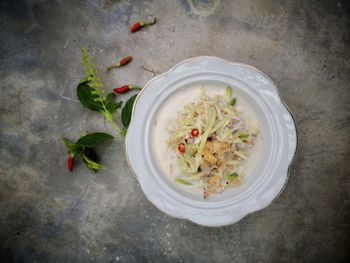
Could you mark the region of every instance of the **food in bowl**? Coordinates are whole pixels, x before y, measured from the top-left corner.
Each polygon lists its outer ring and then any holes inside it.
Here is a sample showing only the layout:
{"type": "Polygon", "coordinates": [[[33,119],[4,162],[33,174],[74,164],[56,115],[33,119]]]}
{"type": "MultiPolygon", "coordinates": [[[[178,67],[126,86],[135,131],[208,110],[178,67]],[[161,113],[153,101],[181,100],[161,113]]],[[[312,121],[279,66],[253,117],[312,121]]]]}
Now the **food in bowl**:
{"type": "Polygon", "coordinates": [[[297,144],[297,135],[294,121],[292,116],[279,95],[277,88],[267,76],[257,69],[251,66],[238,63],[231,63],[219,58],[211,57],[199,57],[189,59],[178,64],[168,71],[152,79],[144,88],[135,101],[132,120],[129,127],[126,140],[126,151],[130,166],[135,174],[145,195],[154,205],[169,216],[185,219],[204,226],[222,226],[235,223],[254,211],[260,210],[268,206],[281,192],[285,187],[288,177],[289,168],[294,156],[297,144]],[[239,110],[244,119],[258,120],[257,124],[259,131],[252,147],[247,147],[248,158],[242,161],[237,167],[237,173],[242,177],[243,181],[241,185],[226,189],[219,194],[209,194],[208,199],[203,199],[203,188],[197,188],[195,182],[191,186],[176,182],[174,178],[183,176],[178,165],[177,148],[171,148],[167,142],[171,135],[168,129],[170,123],[178,118],[178,112],[182,111],[185,105],[197,101],[201,91],[201,85],[207,96],[211,98],[217,95],[225,97],[225,89],[227,85],[233,86],[232,93],[237,99],[235,107],[239,110]]]}
{"type": "Polygon", "coordinates": [[[168,137],[165,142],[172,153],[173,157],[168,165],[168,176],[176,183],[195,188],[200,189],[202,194],[205,199],[211,194],[219,194],[227,188],[238,186],[244,183],[243,168],[245,160],[249,159],[251,150],[254,146],[259,133],[258,123],[237,106],[240,102],[240,98],[231,95],[232,91],[231,87],[227,87],[225,91],[225,95],[220,95],[208,96],[203,86],[194,101],[186,104],[177,112],[177,116],[170,119],[167,125],[168,137]]]}

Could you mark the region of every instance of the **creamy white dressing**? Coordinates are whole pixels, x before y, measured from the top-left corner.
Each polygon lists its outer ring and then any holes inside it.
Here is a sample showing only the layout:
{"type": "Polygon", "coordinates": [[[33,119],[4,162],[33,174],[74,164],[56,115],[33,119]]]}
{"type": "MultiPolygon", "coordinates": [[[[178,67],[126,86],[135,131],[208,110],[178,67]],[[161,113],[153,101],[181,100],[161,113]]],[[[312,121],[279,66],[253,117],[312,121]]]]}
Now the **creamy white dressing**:
{"type": "MultiPolygon", "coordinates": [[[[200,86],[185,88],[179,91],[168,99],[160,108],[154,120],[152,135],[152,146],[156,161],[161,171],[175,186],[192,193],[202,195],[203,190],[200,179],[198,183],[188,186],[176,182],[173,180],[181,174],[178,163],[176,152],[168,146],[167,141],[170,136],[168,129],[169,123],[176,118],[179,112],[182,111],[184,106],[195,101],[199,97],[202,87],[208,97],[213,97],[216,95],[225,96],[225,87],[207,85],[200,87],[200,86]]],[[[249,175],[253,170],[261,152],[261,141],[262,135],[260,129],[259,133],[254,143],[254,147],[247,148],[246,152],[249,154],[249,157],[238,166],[238,172],[243,178],[249,175]]],[[[246,102],[237,93],[236,95],[233,87],[233,96],[237,97],[237,104],[236,108],[240,110],[243,118],[248,119],[260,127],[255,114],[246,102]]]]}

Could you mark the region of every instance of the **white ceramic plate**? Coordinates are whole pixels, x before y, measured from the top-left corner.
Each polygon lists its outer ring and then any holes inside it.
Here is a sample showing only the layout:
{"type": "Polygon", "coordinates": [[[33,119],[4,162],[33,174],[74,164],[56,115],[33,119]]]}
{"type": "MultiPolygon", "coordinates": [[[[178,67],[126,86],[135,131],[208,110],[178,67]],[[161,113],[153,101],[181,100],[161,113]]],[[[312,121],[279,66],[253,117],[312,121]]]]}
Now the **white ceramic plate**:
{"type": "Polygon", "coordinates": [[[131,168],[139,181],[143,191],[149,200],[162,211],[171,216],[188,220],[206,226],[221,226],[235,223],[250,213],[265,208],[280,194],[286,184],[288,178],[289,168],[297,148],[297,136],[296,127],[292,115],[280,96],[278,90],[271,80],[263,73],[252,66],[236,63],[231,63],[216,57],[205,56],[188,59],[178,64],[165,73],[157,76],[147,83],[136,99],[131,122],[127,133],[126,144],[127,157],[131,168]],[[210,85],[224,88],[229,85],[233,88],[239,98],[243,98],[254,112],[260,124],[262,152],[244,184],[238,187],[226,190],[221,194],[207,200],[183,190],[175,185],[162,171],[153,150],[152,143],[153,124],[159,110],[175,94],[183,89],[194,87],[200,85],[210,85]]]}

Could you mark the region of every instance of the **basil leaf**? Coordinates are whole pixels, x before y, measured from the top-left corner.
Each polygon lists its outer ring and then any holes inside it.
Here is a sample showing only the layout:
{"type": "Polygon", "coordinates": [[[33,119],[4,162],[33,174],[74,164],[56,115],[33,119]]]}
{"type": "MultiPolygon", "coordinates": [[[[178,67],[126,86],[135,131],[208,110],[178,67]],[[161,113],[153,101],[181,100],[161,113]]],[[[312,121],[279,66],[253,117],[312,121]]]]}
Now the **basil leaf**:
{"type": "Polygon", "coordinates": [[[118,126],[115,120],[114,115],[118,108],[120,108],[123,102],[114,102],[115,94],[111,93],[105,96],[102,88],[103,84],[98,76],[98,72],[94,63],[93,58],[83,46],[82,50],[83,58],[83,64],[86,70],[86,75],[79,83],[77,87],[77,95],[81,104],[88,109],[101,112],[106,120],[109,122],[120,132],[121,130],[118,126]]]}
{"type": "Polygon", "coordinates": [[[63,138],[64,143],[69,150],[70,148],[70,150],[75,148],[75,143],[74,142],[69,140],[70,139],[63,138]]]}
{"type": "Polygon", "coordinates": [[[227,177],[231,180],[233,180],[237,178],[238,176],[238,175],[236,172],[231,174],[227,177]]]}
{"type": "Polygon", "coordinates": [[[126,103],[122,111],[121,116],[122,122],[125,128],[127,129],[130,123],[131,119],[132,111],[135,99],[136,99],[137,95],[137,94],[133,96],[126,102],[126,103]]]}
{"type": "Polygon", "coordinates": [[[103,98],[101,98],[100,94],[96,92],[96,90],[89,85],[89,81],[85,81],[85,82],[80,83],[77,88],[77,95],[79,100],[83,106],[91,110],[98,111],[102,111],[103,109],[103,104],[102,102],[103,98]]]}
{"type": "Polygon", "coordinates": [[[114,114],[118,108],[120,108],[122,104],[122,101],[118,102],[115,102],[114,99],[116,98],[116,94],[114,93],[109,93],[106,98],[106,109],[112,114],[114,114]]]}
{"type": "Polygon", "coordinates": [[[68,140],[70,139],[62,138],[64,142],[64,143],[69,150],[73,155],[75,155],[79,154],[82,150],[82,148],[78,145],[72,141],[68,140]]]}
{"type": "Polygon", "coordinates": [[[111,135],[106,133],[97,132],[99,133],[94,133],[88,134],[82,137],[77,141],[76,145],[80,146],[81,147],[91,147],[103,142],[114,139],[115,138],[111,135]]]}
{"type": "Polygon", "coordinates": [[[90,170],[96,171],[102,169],[104,169],[104,167],[100,164],[91,159],[86,152],[82,152],[80,155],[81,160],[83,161],[90,170]]]}

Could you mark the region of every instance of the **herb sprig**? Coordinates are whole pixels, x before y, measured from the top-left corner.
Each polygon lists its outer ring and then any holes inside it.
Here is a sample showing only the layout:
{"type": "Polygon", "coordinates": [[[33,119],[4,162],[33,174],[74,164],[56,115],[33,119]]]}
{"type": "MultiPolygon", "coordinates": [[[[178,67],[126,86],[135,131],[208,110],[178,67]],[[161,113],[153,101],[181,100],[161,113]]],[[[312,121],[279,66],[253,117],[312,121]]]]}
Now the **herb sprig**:
{"type": "Polygon", "coordinates": [[[103,84],[98,76],[95,64],[94,65],[88,51],[84,48],[82,48],[83,60],[83,64],[86,70],[86,76],[79,83],[77,87],[77,95],[79,100],[83,106],[91,110],[101,112],[106,120],[110,123],[116,128],[118,132],[122,134],[122,129],[118,125],[116,121],[114,116],[117,110],[122,107],[122,102],[115,102],[116,94],[112,92],[106,95],[104,93],[103,84]]]}
{"type": "MultiPolygon", "coordinates": [[[[83,57],[83,64],[86,70],[86,76],[80,80],[77,89],[77,96],[80,102],[84,107],[94,111],[101,112],[106,120],[113,125],[122,136],[126,136],[127,130],[130,124],[133,106],[137,95],[132,96],[126,103],[121,113],[122,128],[119,127],[115,118],[115,114],[122,105],[121,101],[117,102],[115,101],[116,95],[114,92],[108,93],[106,96],[103,88],[103,84],[100,79],[92,58],[87,50],[84,47],[81,49],[83,57]]],[[[75,142],[63,137],[63,141],[68,149],[69,156],[67,161],[69,171],[73,171],[74,162],[76,156],[79,156],[88,168],[95,171],[105,168],[99,162],[98,164],[96,153],[92,147],[100,143],[113,139],[113,136],[105,133],[98,132],[85,135],[75,142]]],[[[127,90],[135,89],[139,89],[138,87],[129,85],[132,87],[127,90]]],[[[119,63],[125,65],[130,61],[131,56],[127,62],[119,63]]]]}
{"type": "Polygon", "coordinates": [[[97,162],[97,157],[93,148],[91,148],[98,144],[115,139],[112,135],[105,133],[97,132],[99,133],[91,133],[81,137],[75,142],[72,141],[66,138],[62,138],[68,150],[69,157],[68,158],[68,166],[70,171],[72,171],[75,157],[79,156],[80,158],[85,164],[88,168],[94,171],[101,170],[99,169],[104,169],[103,165],[97,162]]]}

